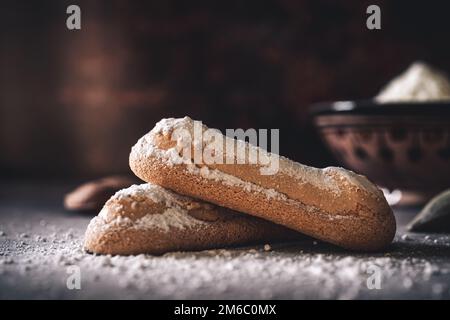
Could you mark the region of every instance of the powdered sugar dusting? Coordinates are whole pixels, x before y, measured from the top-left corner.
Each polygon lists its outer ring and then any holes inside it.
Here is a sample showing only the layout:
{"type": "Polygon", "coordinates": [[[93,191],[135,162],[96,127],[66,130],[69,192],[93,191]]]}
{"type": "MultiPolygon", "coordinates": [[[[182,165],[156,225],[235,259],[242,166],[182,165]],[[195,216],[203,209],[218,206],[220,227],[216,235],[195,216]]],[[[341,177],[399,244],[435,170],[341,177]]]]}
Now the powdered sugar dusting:
{"type": "Polygon", "coordinates": [[[255,184],[243,180],[231,175],[225,173],[219,170],[215,169],[211,169],[206,166],[200,167],[200,168],[192,164],[187,166],[187,170],[191,173],[200,175],[201,177],[223,183],[224,185],[241,187],[244,191],[258,193],[263,194],[267,199],[288,200],[287,196],[273,189],[269,188],[264,188],[255,184]]]}
{"type": "MultiPolygon", "coordinates": [[[[186,147],[186,141],[181,137],[183,132],[188,132],[191,137],[196,138],[193,132],[194,120],[188,117],[175,119],[175,118],[163,119],[155,125],[154,129],[140,139],[132,149],[132,155],[134,158],[141,159],[153,156],[163,161],[168,165],[175,165],[183,163],[189,165],[193,173],[202,173],[202,171],[195,170],[193,162],[191,158],[183,158],[184,154],[180,152],[186,147]],[[159,134],[166,134],[175,131],[179,134],[176,140],[177,144],[173,147],[166,150],[160,149],[155,138],[159,134]]],[[[289,176],[296,180],[299,185],[309,184],[320,190],[326,190],[337,195],[341,193],[341,189],[338,183],[329,173],[332,171],[344,178],[346,183],[350,183],[360,188],[377,195],[383,197],[379,189],[368,180],[344,169],[331,167],[322,169],[307,166],[293,161],[285,157],[275,155],[243,141],[238,141],[237,144],[245,144],[247,148],[260,150],[263,157],[270,157],[274,156],[279,157],[279,174],[289,176]]],[[[226,185],[235,185],[244,187],[249,190],[255,188],[240,179],[235,179],[231,175],[227,175],[216,170],[204,177],[212,177],[216,180],[221,179],[226,185]]],[[[193,145],[199,147],[203,147],[203,141],[197,141],[193,140],[193,145]]],[[[271,196],[276,197],[281,196],[274,193],[275,190],[267,191],[271,196]]],[[[203,130],[208,129],[203,124],[203,130]]],[[[231,139],[224,136],[227,141],[231,139]]],[[[238,161],[243,161],[243,159],[238,159],[238,161]]]]}
{"type": "Polygon", "coordinates": [[[159,299],[300,299],[447,298],[450,298],[450,262],[441,258],[421,256],[420,250],[406,251],[409,243],[422,244],[422,248],[437,246],[448,253],[449,236],[433,236],[427,239],[420,235],[412,235],[407,241],[397,237],[396,246],[400,248],[391,253],[370,254],[338,253],[320,243],[313,244],[310,239],[300,243],[270,244],[270,251],[265,249],[266,245],[233,249],[210,250],[198,252],[179,252],[166,254],[162,256],[141,255],[133,256],[100,256],[87,254],[81,246],[83,234],[87,219],[81,217],[76,221],[60,221],[49,220],[47,226],[39,226],[39,215],[27,219],[35,228],[24,228],[23,218],[17,219],[1,220],[0,224],[6,235],[0,244],[0,298],[26,297],[39,298],[136,298],[159,299]],[[68,290],[66,284],[68,267],[78,267],[81,275],[81,290],[68,290]],[[381,290],[370,290],[367,286],[368,278],[374,274],[368,271],[372,265],[381,269],[381,290]],[[22,233],[30,234],[30,238],[19,237],[22,233]]]}
{"type": "Polygon", "coordinates": [[[119,216],[111,220],[104,220],[101,215],[92,219],[89,227],[92,233],[101,232],[106,232],[112,228],[132,229],[143,230],[155,230],[157,229],[168,233],[172,228],[181,229],[192,228],[201,225],[207,224],[207,222],[201,221],[194,218],[187,214],[187,211],[181,210],[177,208],[168,208],[162,213],[158,213],[148,214],[136,220],[132,220],[128,218],[119,216]]]}
{"type": "Polygon", "coordinates": [[[29,190],[34,197],[27,202],[23,188],[14,187],[9,180],[2,190],[8,195],[0,203],[0,299],[31,298],[85,298],[156,299],[160,298],[181,299],[261,299],[265,298],[284,299],[350,299],[400,298],[427,299],[450,299],[450,235],[410,233],[404,234],[404,227],[418,211],[396,211],[399,225],[398,234],[392,246],[384,252],[363,254],[341,250],[314,240],[303,240],[293,243],[270,243],[271,251],[265,251],[263,245],[231,249],[171,253],[160,256],[145,255],[131,256],[99,256],[86,253],[82,247],[84,233],[90,218],[85,215],[79,215],[62,211],[55,198],[55,191],[70,189],[67,185],[61,184],[51,188],[47,185],[38,185],[29,190]],[[81,290],[69,290],[66,285],[69,267],[79,267],[81,276],[81,290]],[[373,274],[368,272],[368,266],[377,265],[381,271],[381,289],[367,289],[367,279],[373,274]]]}
{"type": "Polygon", "coordinates": [[[176,194],[173,192],[156,185],[145,183],[147,184],[135,185],[128,188],[118,191],[105,206],[101,211],[98,216],[93,219],[90,226],[94,232],[100,232],[99,227],[104,232],[106,228],[115,227],[141,229],[159,229],[168,232],[171,228],[182,229],[194,227],[208,223],[190,216],[186,207],[186,203],[197,202],[190,198],[176,194]],[[167,207],[162,213],[158,212],[150,212],[144,216],[136,220],[132,220],[127,217],[125,212],[123,215],[114,215],[111,220],[109,210],[117,210],[117,207],[109,208],[109,204],[116,200],[120,200],[124,198],[129,198],[136,201],[141,200],[144,198],[155,203],[162,203],[167,207]]]}
{"type": "Polygon", "coordinates": [[[186,210],[181,210],[178,208],[171,207],[173,208],[168,208],[161,214],[149,214],[135,221],[133,228],[140,229],[150,229],[157,228],[167,232],[172,228],[181,229],[196,227],[195,226],[207,224],[207,222],[201,221],[192,217],[188,214],[186,210]]]}
{"type": "Polygon", "coordinates": [[[150,183],[145,183],[138,185],[133,185],[127,188],[121,190],[117,192],[113,195],[111,199],[116,200],[120,200],[127,197],[131,197],[135,199],[143,198],[147,198],[156,203],[164,203],[168,207],[176,206],[179,207],[183,206],[185,203],[194,201],[193,199],[188,197],[177,194],[167,189],[161,187],[157,185],[150,183]]]}
{"type": "Polygon", "coordinates": [[[377,195],[378,197],[383,198],[384,196],[381,190],[374,184],[368,180],[365,176],[359,175],[349,170],[337,167],[329,167],[322,169],[324,173],[329,173],[333,174],[335,173],[337,177],[339,177],[341,181],[346,180],[344,183],[349,183],[353,185],[360,186],[371,194],[377,195]]]}

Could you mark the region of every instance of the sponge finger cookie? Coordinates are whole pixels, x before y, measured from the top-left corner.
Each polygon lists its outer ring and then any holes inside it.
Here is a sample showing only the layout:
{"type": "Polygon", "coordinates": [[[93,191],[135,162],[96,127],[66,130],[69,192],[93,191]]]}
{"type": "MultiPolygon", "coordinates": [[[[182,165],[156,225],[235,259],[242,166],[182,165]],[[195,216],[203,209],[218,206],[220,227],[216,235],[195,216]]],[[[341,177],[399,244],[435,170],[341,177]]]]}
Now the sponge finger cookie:
{"type": "MultiPolygon", "coordinates": [[[[235,142],[248,151],[256,148],[257,152],[267,159],[278,159],[280,169],[272,175],[261,175],[261,164],[243,163],[233,155],[235,163],[195,163],[193,156],[197,148],[204,149],[208,146],[206,141],[196,138],[194,131],[195,121],[186,117],[179,119],[163,119],[133,147],[130,156],[130,166],[134,173],[143,180],[154,183],[183,194],[197,198],[274,222],[311,236],[349,249],[360,250],[374,250],[382,248],[390,243],[394,237],[396,226],[394,216],[381,191],[377,187],[364,177],[342,168],[331,167],[320,169],[306,166],[268,152],[241,140],[235,142]],[[191,156],[187,157],[181,151],[186,148],[186,140],[179,132],[184,132],[190,139],[191,156]]],[[[229,159],[225,147],[218,158],[229,159]]],[[[228,143],[230,138],[223,136],[223,140],[228,143]]],[[[202,132],[208,130],[207,126],[202,126],[202,132]]]]}
{"type": "Polygon", "coordinates": [[[240,214],[236,212],[174,193],[159,186],[151,184],[133,185],[116,193],[105,205],[99,214],[90,223],[86,231],[84,246],[87,251],[100,254],[124,255],[145,253],[160,254],[171,251],[177,251],[200,250],[267,241],[283,240],[301,238],[300,234],[281,226],[256,218],[240,214]]]}

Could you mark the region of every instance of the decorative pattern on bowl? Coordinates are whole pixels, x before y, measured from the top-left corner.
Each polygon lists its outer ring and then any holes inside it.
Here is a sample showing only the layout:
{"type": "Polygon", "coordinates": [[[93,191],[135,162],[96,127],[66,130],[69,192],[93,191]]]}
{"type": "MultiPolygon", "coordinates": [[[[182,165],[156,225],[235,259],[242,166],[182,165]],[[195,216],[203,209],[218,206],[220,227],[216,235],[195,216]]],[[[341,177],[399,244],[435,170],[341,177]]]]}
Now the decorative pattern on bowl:
{"type": "Polygon", "coordinates": [[[327,109],[323,104],[313,107],[314,122],[324,142],[343,166],[367,176],[374,182],[381,186],[391,189],[398,189],[431,195],[450,186],[450,104],[412,104],[378,105],[367,102],[358,103],[353,102],[354,107],[337,110],[330,105],[327,109]]]}

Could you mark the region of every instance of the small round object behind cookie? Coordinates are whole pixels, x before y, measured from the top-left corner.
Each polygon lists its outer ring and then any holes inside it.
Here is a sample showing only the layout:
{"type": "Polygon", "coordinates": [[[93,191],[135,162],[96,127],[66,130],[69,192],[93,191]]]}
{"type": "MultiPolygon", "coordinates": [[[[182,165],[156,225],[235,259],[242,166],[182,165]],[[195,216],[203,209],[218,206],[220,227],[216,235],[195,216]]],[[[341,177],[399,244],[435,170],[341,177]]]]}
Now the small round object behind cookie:
{"type": "Polygon", "coordinates": [[[69,193],[64,196],[64,206],[66,210],[75,211],[99,211],[105,203],[113,194],[121,189],[128,187],[134,183],[136,183],[138,180],[129,176],[110,176],[87,182],[79,186],[69,193]]]}

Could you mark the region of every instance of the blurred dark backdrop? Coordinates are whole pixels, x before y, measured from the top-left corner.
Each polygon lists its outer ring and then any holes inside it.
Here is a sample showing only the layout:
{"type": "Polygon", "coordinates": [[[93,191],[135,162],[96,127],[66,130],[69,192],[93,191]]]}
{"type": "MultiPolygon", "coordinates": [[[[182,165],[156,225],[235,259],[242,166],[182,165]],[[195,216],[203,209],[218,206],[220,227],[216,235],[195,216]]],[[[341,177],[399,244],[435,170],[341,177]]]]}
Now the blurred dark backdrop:
{"type": "Polygon", "coordinates": [[[374,96],[383,84],[406,68],[412,62],[419,59],[450,72],[449,7],[444,1],[320,1],[316,0],[244,1],[127,1],[123,0],[69,1],[31,1],[16,0],[0,2],[0,175],[4,177],[91,177],[107,173],[127,172],[129,148],[162,117],[189,115],[217,128],[281,128],[281,153],[304,163],[320,166],[335,164],[309,123],[307,108],[311,103],[325,100],[360,99],[374,96]],[[82,31],[66,30],[66,6],[77,3],[82,9],[82,31]],[[366,28],[366,9],[369,4],[378,4],[382,11],[382,30],[370,31],[366,28]]]}

